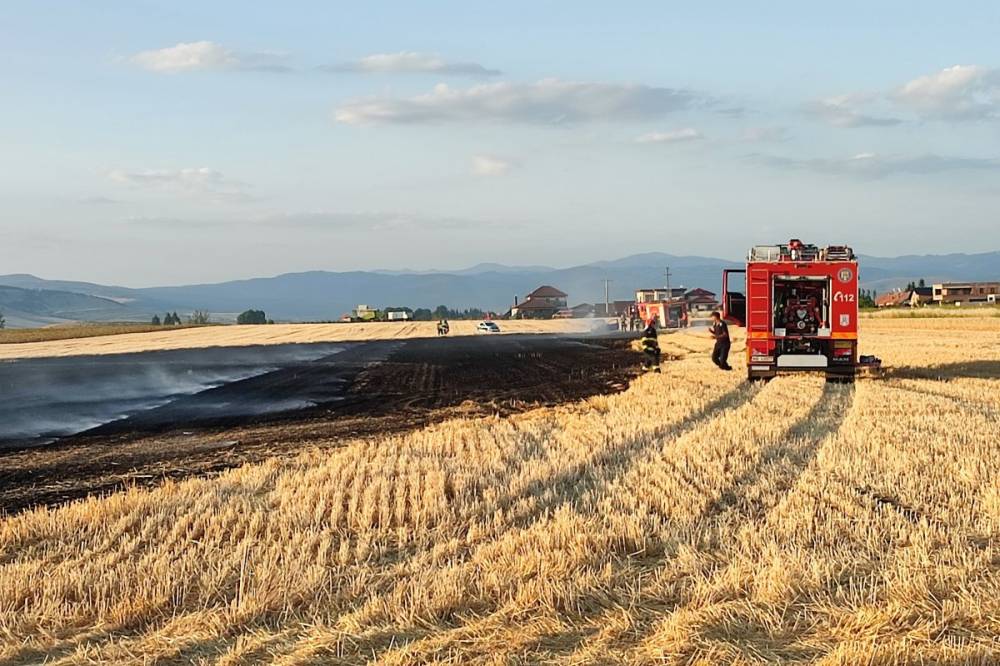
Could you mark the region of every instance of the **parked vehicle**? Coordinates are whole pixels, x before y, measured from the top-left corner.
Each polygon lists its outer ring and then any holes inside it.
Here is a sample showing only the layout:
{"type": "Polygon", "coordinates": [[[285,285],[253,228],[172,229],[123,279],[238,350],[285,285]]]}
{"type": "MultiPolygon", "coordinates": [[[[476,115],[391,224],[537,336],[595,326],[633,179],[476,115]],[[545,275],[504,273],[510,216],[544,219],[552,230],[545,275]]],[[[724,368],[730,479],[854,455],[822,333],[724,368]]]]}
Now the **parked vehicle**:
{"type": "Polygon", "coordinates": [[[796,371],[822,371],[831,380],[853,381],[856,375],[875,375],[880,368],[880,359],[858,354],[858,261],[851,248],[846,246],[832,246],[821,248],[793,239],[788,244],[752,247],[745,268],[723,270],[723,317],[732,323],[747,328],[746,359],[749,379],[769,379],[781,373],[796,371]],[[730,277],[741,274],[746,293],[735,291],[730,277]]]}
{"type": "Polygon", "coordinates": [[[481,321],[477,326],[477,331],[481,333],[500,333],[501,331],[499,327],[495,322],[491,321],[481,321]]]}

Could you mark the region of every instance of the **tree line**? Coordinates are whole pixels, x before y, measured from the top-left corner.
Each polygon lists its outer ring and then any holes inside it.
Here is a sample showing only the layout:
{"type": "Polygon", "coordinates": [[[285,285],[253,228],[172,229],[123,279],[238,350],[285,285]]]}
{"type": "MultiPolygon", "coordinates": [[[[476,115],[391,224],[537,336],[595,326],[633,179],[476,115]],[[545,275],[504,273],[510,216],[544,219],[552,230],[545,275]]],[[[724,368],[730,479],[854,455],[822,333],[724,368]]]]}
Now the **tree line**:
{"type": "MultiPolygon", "coordinates": [[[[178,326],[184,323],[176,311],[166,313],[162,319],[158,314],[154,314],[151,320],[151,325],[158,326],[178,326]]],[[[210,316],[208,312],[201,310],[195,310],[188,318],[187,323],[191,325],[202,325],[210,322],[210,316]]]]}
{"type": "Polygon", "coordinates": [[[458,309],[453,309],[444,305],[440,305],[433,309],[425,308],[419,308],[413,309],[403,306],[395,306],[383,308],[385,313],[394,312],[407,312],[413,321],[429,321],[446,319],[450,320],[477,319],[483,319],[492,314],[478,308],[458,309]]]}

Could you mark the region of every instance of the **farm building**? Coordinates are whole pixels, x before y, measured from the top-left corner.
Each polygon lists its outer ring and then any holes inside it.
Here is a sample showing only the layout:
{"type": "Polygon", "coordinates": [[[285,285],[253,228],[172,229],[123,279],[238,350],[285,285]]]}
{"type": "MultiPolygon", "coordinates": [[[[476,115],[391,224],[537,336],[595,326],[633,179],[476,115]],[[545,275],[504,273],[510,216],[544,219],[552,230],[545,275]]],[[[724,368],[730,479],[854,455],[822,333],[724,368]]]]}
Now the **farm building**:
{"type": "Polygon", "coordinates": [[[510,308],[509,317],[515,319],[548,319],[558,312],[567,308],[567,294],[554,287],[547,285],[543,285],[527,295],[522,303],[517,302],[510,308]]]}
{"type": "Polygon", "coordinates": [[[355,309],[353,313],[353,317],[358,320],[365,321],[373,321],[378,319],[379,312],[376,308],[372,308],[365,304],[359,304],[355,309]]]}

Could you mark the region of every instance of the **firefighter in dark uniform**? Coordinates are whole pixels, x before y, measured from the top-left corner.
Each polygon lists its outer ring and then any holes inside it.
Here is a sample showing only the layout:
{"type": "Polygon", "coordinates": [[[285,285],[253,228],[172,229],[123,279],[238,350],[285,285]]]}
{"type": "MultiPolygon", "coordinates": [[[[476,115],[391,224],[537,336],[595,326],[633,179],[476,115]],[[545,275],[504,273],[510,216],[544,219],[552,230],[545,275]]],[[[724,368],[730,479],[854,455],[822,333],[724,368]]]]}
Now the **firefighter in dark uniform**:
{"type": "Polygon", "coordinates": [[[728,325],[722,319],[721,314],[717,311],[712,313],[712,323],[710,329],[710,335],[716,340],[712,354],[712,359],[713,363],[723,370],[733,370],[728,363],[728,356],[730,349],[730,339],[728,329],[728,325]]]}
{"type": "Polygon", "coordinates": [[[645,358],[644,367],[648,370],[652,370],[657,373],[660,373],[661,353],[658,343],[658,338],[654,320],[650,319],[643,333],[641,341],[643,353],[645,354],[645,358]]]}

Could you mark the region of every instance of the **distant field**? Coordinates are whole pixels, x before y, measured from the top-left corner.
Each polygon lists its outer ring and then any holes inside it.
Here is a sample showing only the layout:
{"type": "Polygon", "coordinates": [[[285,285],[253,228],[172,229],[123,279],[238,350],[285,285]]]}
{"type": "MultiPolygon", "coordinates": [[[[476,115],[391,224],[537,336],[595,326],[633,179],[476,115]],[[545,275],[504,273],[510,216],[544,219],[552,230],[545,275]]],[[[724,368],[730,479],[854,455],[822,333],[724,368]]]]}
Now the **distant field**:
{"type": "Polygon", "coordinates": [[[306,449],[300,456],[241,467],[213,478],[190,479],[0,519],[0,662],[71,664],[622,664],[994,664],[1000,651],[1000,318],[864,321],[861,350],[881,356],[889,367],[885,378],[844,386],[809,375],[783,376],[760,386],[744,382],[742,330],[734,330],[733,373],[719,372],[708,360],[711,341],[703,330],[664,335],[664,373],[642,375],[627,391],[508,417],[459,418],[409,433],[343,440],[339,449],[306,449]]]}
{"type": "Polygon", "coordinates": [[[887,308],[870,311],[864,311],[860,314],[861,318],[874,319],[919,318],[950,318],[961,317],[965,318],[988,317],[1000,317],[1000,306],[974,306],[947,306],[943,307],[933,306],[914,308],[887,308]]]}
{"type": "Polygon", "coordinates": [[[39,328],[17,329],[0,329],[0,344],[10,344],[31,343],[137,333],[173,331],[194,326],[186,325],[167,327],[134,323],[82,323],[74,325],[58,325],[39,328]]]}
{"type": "MultiPolygon", "coordinates": [[[[206,347],[377,340],[436,336],[436,322],[376,322],[344,324],[297,324],[208,326],[191,328],[142,326],[96,333],[90,329],[101,329],[100,325],[44,329],[0,331],[0,334],[36,333],[40,336],[49,335],[49,331],[66,332],[26,340],[10,340],[0,337],[0,352],[0,359],[127,353],[157,350],[185,349],[206,347]],[[72,335],[73,331],[79,331],[81,335],[72,335]]],[[[558,333],[587,331],[593,320],[499,321],[503,333],[558,333]]],[[[475,335],[477,321],[451,321],[451,335],[475,335]]]]}

